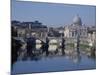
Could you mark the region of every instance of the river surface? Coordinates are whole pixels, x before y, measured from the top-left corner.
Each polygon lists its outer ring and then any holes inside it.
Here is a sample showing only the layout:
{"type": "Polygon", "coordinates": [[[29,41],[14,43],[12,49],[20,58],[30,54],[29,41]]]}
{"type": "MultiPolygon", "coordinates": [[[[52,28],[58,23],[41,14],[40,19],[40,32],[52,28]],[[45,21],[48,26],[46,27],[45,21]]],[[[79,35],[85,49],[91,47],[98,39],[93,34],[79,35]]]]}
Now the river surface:
{"type": "MultiPolygon", "coordinates": [[[[67,71],[82,70],[95,69],[96,67],[96,60],[93,58],[89,57],[85,55],[80,54],[80,55],[73,59],[73,58],[70,57],[72,56],[65,56],[67,55],[63,56],[52,56],[42,57],[40,56],[38,60],[31,60],[21,61],[21,60],[16,62],[13,66],[12,74],[16,74],[31,73],[46,72],[62,71],[67,71]]],[[[58,47],[54,45],[55,46],[51,45],[49,49],[52,50],[54,50],[58,47]]],[[[42,45],[37,45],[36,47],[38,50],[41,46],[42,45]]]]}

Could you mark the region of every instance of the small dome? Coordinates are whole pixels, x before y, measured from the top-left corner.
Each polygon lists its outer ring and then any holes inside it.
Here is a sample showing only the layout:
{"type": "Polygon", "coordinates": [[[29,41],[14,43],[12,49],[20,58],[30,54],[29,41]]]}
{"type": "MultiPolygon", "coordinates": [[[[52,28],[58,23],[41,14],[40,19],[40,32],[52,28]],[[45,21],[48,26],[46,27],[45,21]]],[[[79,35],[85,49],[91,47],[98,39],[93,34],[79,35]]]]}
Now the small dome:
{"type": "Polygon", "coordinates": [[[82,25],[82,23],[81,19],[77,14],[73,19],[73,24],[76,25],[82,25]]]}

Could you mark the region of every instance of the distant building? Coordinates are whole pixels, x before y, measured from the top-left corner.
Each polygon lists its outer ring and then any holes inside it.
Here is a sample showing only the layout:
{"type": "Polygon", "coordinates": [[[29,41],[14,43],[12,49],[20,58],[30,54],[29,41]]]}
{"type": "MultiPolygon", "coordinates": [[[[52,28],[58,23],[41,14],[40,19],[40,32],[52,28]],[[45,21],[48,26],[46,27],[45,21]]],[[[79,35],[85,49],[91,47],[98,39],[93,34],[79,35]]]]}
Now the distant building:
{"type": "Polygon", "coordinates": [[[65,26],[64,33],[64,37],[69,38],[76,38],[78,33],[79,33],[80,37],[85,37],[83,38],[87,37],[87,27],[83,25],[82,24],[82,23],[81,19],[78,15],[73,18],[73,23],[70,25],[65,26]]]}
{"type": "Polygon", "coordinates": [[[96,35],[96,30],[95,26],[87,26],[82,24],[82,20],[81,19],[77,14],[73,19],[73,21],[71,25],[68,25],[64,27],[64,38],[68,39],[67,40],[67,43],[69,38],[70,40],[69,41],[73,40],[72,41],[74,40],[75,42],[75,40],[78,36],[79,34],[80,43],[83,44],[83,43],[86,44],[90,44],[88,45],[93,46],[94,43],[95,45],[96,37],[95,39],[96,35]]]}
{"type": "Polygon", "coordinates": [[[90,46],[92,46],[96,44],[96,29],[93,25],[92,27],[89,27],[88,30],[88,36],[89,40],[88,41],[90,46]]]}
{"type": "Polygon", "coordinates": [[[31,35],[32,34],[34,34],[38,37],[44,37],[47,33],[47,27],[38,21],[30,22],[24,22],[16,21],[12,21],[11,25],[12,23],[12,27],[13,26],[17,28],[18,37],[27,37],[31,35]]]}

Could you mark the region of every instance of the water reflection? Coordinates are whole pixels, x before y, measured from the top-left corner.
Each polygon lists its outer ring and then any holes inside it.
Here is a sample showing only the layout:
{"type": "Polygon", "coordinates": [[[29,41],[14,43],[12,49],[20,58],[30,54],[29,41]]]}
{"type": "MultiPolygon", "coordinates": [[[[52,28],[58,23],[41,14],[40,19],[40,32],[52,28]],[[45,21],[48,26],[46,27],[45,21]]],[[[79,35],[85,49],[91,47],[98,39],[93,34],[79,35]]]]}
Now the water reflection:
{"type": "Polygon", "coordinates": [[[94,69],[96,68],[95,53],[95,49],[85,50],[80,50],[82,49],[77,50],[76,48],[68,47],[67,48],[63,47],[59,47],[58,44],[50,44],[46,45],[48,44],[37,43],[35,49],[32,50],[32,56],[30,57],[27,56],[27,51],[23,51],[22,54],[20,51],[19,56],[17,62],[14,64],[12,73],[16,74],[19,73],[17,74],[22,73],[28,73],[41,72],[56,71],[64,71],[75,70],[90,69],[94,69]]]}
{"type": "MultiPolygon", "coordinates": [[[[32,55],[30,59],[31,60],[35,60],[36,61],[41,60],[41,58],[45,57],[49,57],[62,56],[62,55],[65,56],[70,59],[74,61],[72,62],[79,63],[81,61],[81,57],[84,55],[86,55],[88,58],[95,59],[95,52],[94,51],[96,50],[92,50],[88,52],[84,50],[83,52],[83,50],[79,50],[72,48],[67,49],[63,47],[59,48],[57,44],[49,44],[48,48],[44,47],[43,49],[43,44],[39,44],[41,43],[37,44],[36,45],[36,50],[35,48],[32,52],[32,55]]],[[[26,60],[30,57],[27,57],[27,52],[26,54],[24,53],[23,52],[24,56],[20,55],[19,55],[18,59],[22,60],[26,60]]]]}
{"type": "Polygon", "coordinates": [[[22,61],[16,61],[18,62],[14,64],[14,68],[12,72],[12,73],[17,74],[26,73],[30,73],[43,72],[58,71],[67,71],[78,70],[95,69],[96,65],[95,61],[94,61],[90,59],[85,56],[76,56],[78,55],[74,56],[70,56],[64,55],[66,56],[46,56],[41,58],[41,56],[38,56],[34,57],[33,61],[28,61],[28,60],[24,62],[22,61]]]}
{"type": "Polygon", "coordinates": [[[87,52],[82,52],[86,50],[80,50],[80,52],[75,49],[71,48],[68,49],[64,48],[66,49],[61,48],[63,47],[59,48],[58,45],[49,44],[48,50],[43,50],[42,45],[43,44],[36,44],[36,49],[33,50],[31,58],[29,57],[27,57],[27,53],[24,53],[24,56],[20,55],[19,54],[18,60],[14,65],[13,67],[12,74],[30,73],[42,72],[57,71],[62,71],[77,70],[91,69],[95,69],[96,67],[95,57],[94,50],[92,50],[88,52],[86,51],[87,52]],[[63,51],[64,49],[64,53],[63,55],[63,51]],[[48,51],[48,55],[47,53],[46,51],[48,51]],[[20,61],[19,59],[20,57],[20,61]]]}

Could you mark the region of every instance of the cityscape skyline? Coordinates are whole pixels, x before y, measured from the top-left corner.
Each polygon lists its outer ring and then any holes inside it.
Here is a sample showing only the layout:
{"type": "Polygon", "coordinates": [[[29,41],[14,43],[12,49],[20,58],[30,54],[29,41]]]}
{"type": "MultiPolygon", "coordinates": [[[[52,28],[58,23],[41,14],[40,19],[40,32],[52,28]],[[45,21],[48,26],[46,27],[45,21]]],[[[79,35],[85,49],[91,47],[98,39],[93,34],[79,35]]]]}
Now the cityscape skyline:
{"type": "Polygon", "coordinates": [[[11,16],[11,75],[21,74],[38,73],[56,72],[63,71],[68,71],[85,70],[89,70],[96,69],[96,7],[94,6],[85,5],[65,4],[37,2],[28,2],[12,0],[11,2],[12,4],[11,9],[12,7],[11,16]]]}
{"type": "Polygon", "coordinates": [[[13,0],[12,3],[12,11],[11,18],[12,20],[25,21],[33,22],[33,21],[37,20],[41,22],[45,25],[50,26],[55,26],[53,27],[59,26],[63,26],[72,24],[74,16],[78,14],[80,17],[82,21],[82,24],[89,25],[96,25],[96,8],[95,6],[83,5],[77,5],[65,4],[51,3],[35,2],[27,2],[17,1],[13,0]]]}

